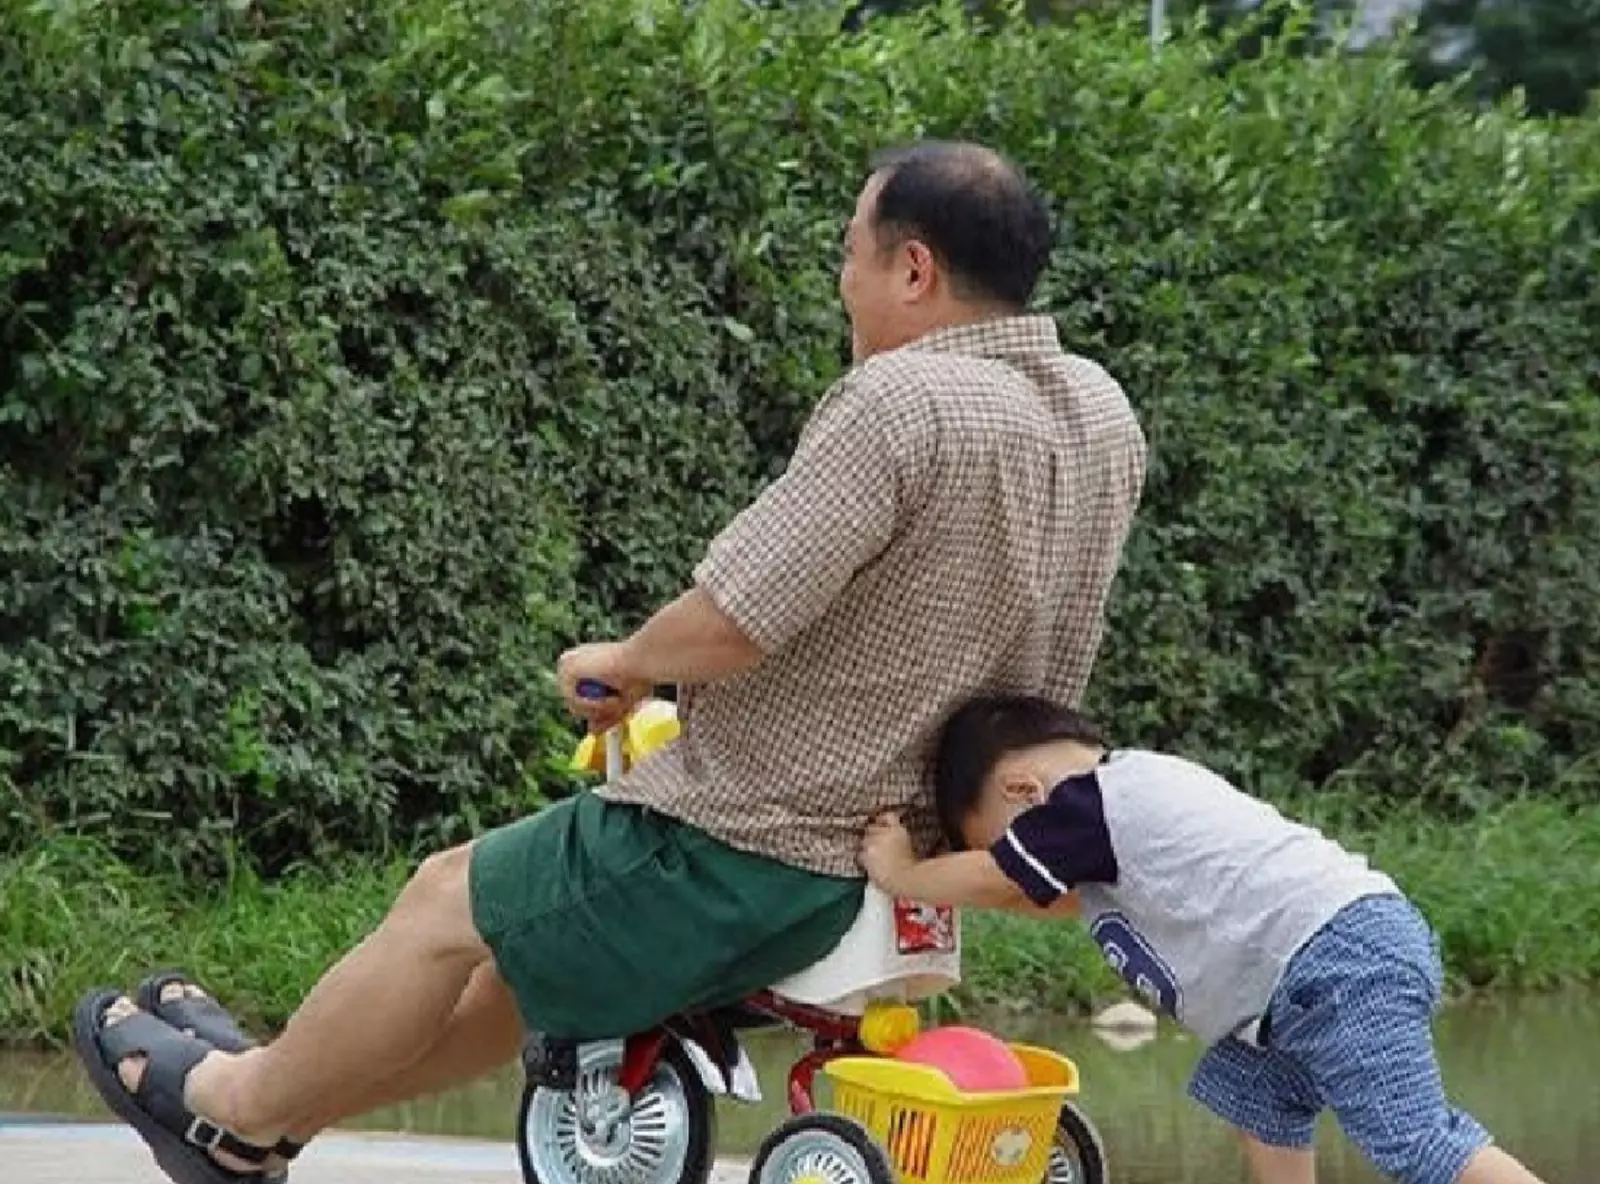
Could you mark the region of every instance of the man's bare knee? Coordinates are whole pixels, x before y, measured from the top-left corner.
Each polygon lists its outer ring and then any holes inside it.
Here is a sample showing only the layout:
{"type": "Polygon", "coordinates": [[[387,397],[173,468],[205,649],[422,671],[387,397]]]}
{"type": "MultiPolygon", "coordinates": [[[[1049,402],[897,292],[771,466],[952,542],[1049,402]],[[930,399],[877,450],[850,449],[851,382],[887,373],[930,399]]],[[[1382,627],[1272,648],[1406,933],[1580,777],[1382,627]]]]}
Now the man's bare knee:
{"type": "Polygon", "coordinates": [[[391,924],[419,931],[438,952],[470,954],[485,958],[489,953],[477,932],[471,914],[469,884],[470,844],[434,854],[424,860],[398,897],[390,915],[391,924]]]}

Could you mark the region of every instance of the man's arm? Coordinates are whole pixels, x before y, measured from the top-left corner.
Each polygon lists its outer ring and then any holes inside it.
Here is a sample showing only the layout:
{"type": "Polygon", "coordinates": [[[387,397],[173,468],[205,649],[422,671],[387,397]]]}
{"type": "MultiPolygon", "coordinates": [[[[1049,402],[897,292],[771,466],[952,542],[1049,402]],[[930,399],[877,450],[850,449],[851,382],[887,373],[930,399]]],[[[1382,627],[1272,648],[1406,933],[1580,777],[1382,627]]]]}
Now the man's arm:
{"type": "Polygon", "coordinates": [[[568,707],[598,731],[616,725],[656,684],[713,682],[741,673],[794,639],[824,613],[842,588],[887,546],[900,524],[904,498],[916,496],[930,452],[926,445],[927,417],[914,414],[910,402],[889,398],[882,386],[847,377],[824,402],[783,474],[720,533],[695,571],[695,585],[624,642],[579,646],[563,655],[557,669],[568,707]],[[619,693],[602,701],[577,694],[578,685],[587,681],[604,683],[619,693]]]}
{"type": "Polygon", "coordinates": [[[702,590],[695,587],[653,615],[639,630],[622,642],[590,643],[566,651],[556,664],[561,693],[570,710],[588,722],[592,730],[604,731],[620,723],[656,686],[669,683],[709,682],[735,675],[755,665],[762,658],[760,647],[702,590]],[[602,685],[608,692],[600,697],[582,691],[585,683],[602,685]]]}
{"type": "Polygon", "coordinates": [[[637,679],[653,685],[714,682],[743,672],[757,664],[763,655],[760,649],[702,588],[693,587],[654,615],[623,644],[625,664],[637,679]]]}

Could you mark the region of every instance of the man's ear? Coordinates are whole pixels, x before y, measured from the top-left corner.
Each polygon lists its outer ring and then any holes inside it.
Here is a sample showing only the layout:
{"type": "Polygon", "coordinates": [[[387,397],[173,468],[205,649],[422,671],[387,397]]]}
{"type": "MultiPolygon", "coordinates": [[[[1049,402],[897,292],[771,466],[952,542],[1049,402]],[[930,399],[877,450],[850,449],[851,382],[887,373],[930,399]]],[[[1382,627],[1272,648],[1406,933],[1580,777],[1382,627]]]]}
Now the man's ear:
{"type": "Polygon", "coordinates": [[[929,248],[919,240],[911,239],[906,242],[902,249],[904,253],[908,294],[914,298],[926,295],[932,291],[937,279],[935,258],[929,248]]]}

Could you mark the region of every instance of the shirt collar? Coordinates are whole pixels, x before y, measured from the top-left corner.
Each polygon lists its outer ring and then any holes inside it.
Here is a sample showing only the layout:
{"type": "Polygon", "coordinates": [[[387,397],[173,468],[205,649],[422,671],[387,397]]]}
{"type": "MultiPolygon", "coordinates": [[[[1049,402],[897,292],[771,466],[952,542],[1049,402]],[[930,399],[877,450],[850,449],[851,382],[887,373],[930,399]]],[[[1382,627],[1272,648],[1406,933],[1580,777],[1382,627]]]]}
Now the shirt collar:
{"type": "Polygon", "coordinates": [[[1053,317],[1026,314],[1000,317],[981,322],[933,330],[904,347],[911,350],[999,358],[1061,353],[1058,329],[1053,317]]]}

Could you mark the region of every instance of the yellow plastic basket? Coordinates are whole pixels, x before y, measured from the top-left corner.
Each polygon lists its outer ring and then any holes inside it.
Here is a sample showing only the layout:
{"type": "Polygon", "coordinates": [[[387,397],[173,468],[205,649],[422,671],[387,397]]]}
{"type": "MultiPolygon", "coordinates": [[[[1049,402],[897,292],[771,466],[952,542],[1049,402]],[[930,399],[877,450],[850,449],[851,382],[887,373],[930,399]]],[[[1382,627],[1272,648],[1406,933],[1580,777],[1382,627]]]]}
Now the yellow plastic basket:
{"type": "Polygon", "coordinates": [[[941,1072],[928,1066],[875,1057],[846,1057],[827,1062],[824,1071],[833,1086],[833,1109],[862,1123],[886,1151],[902,1184],[1038,1184],[1045,1176],[1062,1101],[1079,1091],[1078,1069],[1070,1060],[1051,1051],[1025,1045],[1010,1045],[1024,1065],[1030,1087],[1019,1091],[962,1093],[941,1072]]]}

